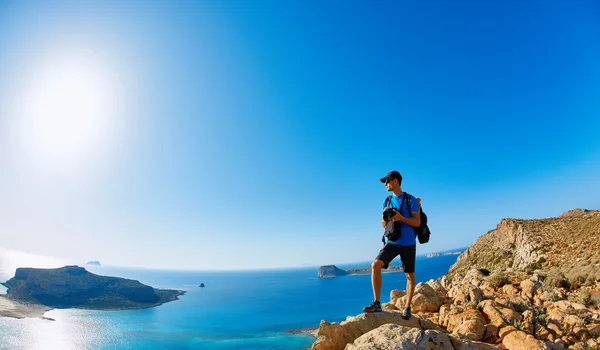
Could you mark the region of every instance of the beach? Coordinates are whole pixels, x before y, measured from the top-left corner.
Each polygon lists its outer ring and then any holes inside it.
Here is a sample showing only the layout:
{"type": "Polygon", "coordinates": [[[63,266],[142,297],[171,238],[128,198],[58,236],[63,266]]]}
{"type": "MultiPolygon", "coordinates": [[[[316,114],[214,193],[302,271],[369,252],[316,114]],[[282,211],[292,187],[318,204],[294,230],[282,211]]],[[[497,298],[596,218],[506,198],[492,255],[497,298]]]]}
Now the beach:
{"type": "Polygon", "coordinates": [[[44,318],[44,313],[53,309],[42,305],[34,304],[27,304],[18,302],[10,299],[4,295],[0,295],[0,317],[9,317],[22,319],[23,318],[44,318]]]}

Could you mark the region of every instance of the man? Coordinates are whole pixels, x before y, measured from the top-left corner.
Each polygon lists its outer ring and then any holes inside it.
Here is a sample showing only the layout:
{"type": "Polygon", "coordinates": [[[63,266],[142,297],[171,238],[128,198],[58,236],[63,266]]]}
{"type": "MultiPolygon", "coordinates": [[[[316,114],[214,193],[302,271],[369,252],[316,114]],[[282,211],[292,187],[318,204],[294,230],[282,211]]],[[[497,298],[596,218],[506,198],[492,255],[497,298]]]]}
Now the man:
{"type": "MultiPolygon", "coordinates": [[[[388,268],[390,262],[397,256],[400,255],[404,272],[405,272],[407,280],[406,291],[406,303],[402,313],[402,317],[408,320],[411,316],[411,304],[415,287],[415,280],[414,275],[416,252],[416,243],[415,234],[412,227],[417,227],[421,224],[418,200],[411,196],[403,207],[402,204],[407,194],[402,191],[401,187],[402,177],[398,171],[391,171],[385,176],[379,180],[385,184],[387,191],[393,193],[388,206],[387,198],[383,205],[384,209],[392,208],[396,214],[389,219],[394,221],[395,230],[401,229],[401,234],[399,238],[394,241],[388,240],[375,259],[372,264],[372,274],[371,278],[374,297],[374,301],[362,310],[368,313],[377,312],[381,312],[380,293],[382,282],[381,268],[388,268]]],[[[381,224],[384,228],[387,222],[382,218],[381,224]]]]}

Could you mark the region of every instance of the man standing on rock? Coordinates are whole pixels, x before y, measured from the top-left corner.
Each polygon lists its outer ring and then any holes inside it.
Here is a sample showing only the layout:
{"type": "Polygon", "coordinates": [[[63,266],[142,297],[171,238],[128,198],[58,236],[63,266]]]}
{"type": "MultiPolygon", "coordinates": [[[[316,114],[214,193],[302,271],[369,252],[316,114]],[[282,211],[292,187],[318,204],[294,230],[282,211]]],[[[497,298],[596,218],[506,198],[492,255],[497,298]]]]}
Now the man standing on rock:
{"type": "MultiPolygon", "coordinates": [[[[372,264],[372,274],[371,278],[374,297],[374,301],[368,306],[363,308],[363,312],[371,313],[376,312],[381,312],[380,294],[382,283],[382,279],[381,268],[388,268],[389,264],[396,256],[400,255],[404,272],[405,272],[407,280],[406,293],[406,304],[401,316],[405,319],[411,318],[411,304],[415,287],[415,280],[414,276],[416,253],[416,243],[415,234],[412,227],[419,227],[421,219],[420,220],[419,204],[417,199],[403,192],[401,188],[402,176],[398,171],[390,171],[386,176],[380,179],[388,191],[394,193],[389,202],[385,200],[383,205],[384,209],[390,208],[394,210],[395,214],[390,220],[394,221],[395,230],[400,230],[401,234],[399,238],[394,241],[388,240],[375,259],[372,264]],[[407,195],[411,197],[407,201],[408,205],[401,206],[407,195]]],[[[381,225],[386,228],[386,220],[382,218],[381,225]]]]}

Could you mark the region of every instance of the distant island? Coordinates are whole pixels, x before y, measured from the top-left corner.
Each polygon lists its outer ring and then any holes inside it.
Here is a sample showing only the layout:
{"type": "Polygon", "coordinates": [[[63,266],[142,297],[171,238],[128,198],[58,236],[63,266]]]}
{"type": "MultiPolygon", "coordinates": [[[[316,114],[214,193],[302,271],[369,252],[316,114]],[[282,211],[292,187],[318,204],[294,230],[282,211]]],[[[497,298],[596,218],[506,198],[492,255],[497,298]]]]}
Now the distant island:
{"type": "Polygon", "coordinates": [[[96,310],[119,310],[147,308],[157,306],[167,302],[176,300],[186,292],[179,290],[156,289],[133,280],[115,277],[101,276],[88,272],[85,268],[77,266],[66,266],[61,268],[52,269],[18,268],[14,277],[1,284],[8,288],[6,298],[12,301],[24,304],[41,305],[52,308],[76,308],[96,310]]]}
{"type": "MultiPolygon", "coordinates": [[[[345,270],[341,269],[334,265],[324,265],[319,268],[318,273],[318,278],[332,278],[341,276],[352,275],[363,275],[371,273],[371,267],[361,268],[350,268],[345,270]]],[[[429,253],[425,256],[428,258],[432,258],[441,256],[456,255],[460,255],[466,248],[459,251],[443,252],[439,252],[429,253]]],[[[389,266],[388,269],[381,270],[383,272],[403,272],[402,266],[389,266]]]]}
{"type": "Polygon", "coordinates": [[[431,258],[435,257],[453,255],[460,255],[464,250],[463,251],[445,252],[441,253],[441,252],[428,253],[426,256],[427,258],[431,258]]]}
{"type": "MultiPolygon", "coordinates": [[[[371,268],[352,268],[345,270],[339,268],[334,265],[324,265],[319,268],[318,273],[318,278],[332,278],[340,276],[351,275],[363,275],[371,273],[371,268]]],[[[389,266],[389,268],[382,271],[384,272],[403,272],[402,267],[398,266],[389,266]]]]}
{"type": "Polygon", "coordinates": [[[90,261],[86,263],[88,264],[86,265],[101,266],[100,262],[98,261],[90,261]]]}

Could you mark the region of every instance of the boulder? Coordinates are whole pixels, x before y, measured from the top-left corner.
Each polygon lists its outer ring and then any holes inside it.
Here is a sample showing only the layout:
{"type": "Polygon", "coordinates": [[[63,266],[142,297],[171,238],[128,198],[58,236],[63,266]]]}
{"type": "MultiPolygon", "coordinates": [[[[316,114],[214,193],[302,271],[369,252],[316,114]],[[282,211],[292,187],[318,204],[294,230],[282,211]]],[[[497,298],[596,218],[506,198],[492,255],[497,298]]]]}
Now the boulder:
{"type": "Polygon", "coordinates": [[[391,323],[396,324],[410,328],[417,328],[421,330],[420,317],[414,316],[408,320],[404,320],[401,316],[401,312],[397,311],[386,311],[376,313],[366,314],[350,317],[340,323],[330,323],[326,321],[321,321],[320,326],[317,332],[317,339],[310,349],[331,350],[343,349],[346,345],[354,342],[354,340],[364,334],[385,324],[391,323]]]}
{"type": "Polygon", "coordinates": [[[547,344],[524,332],[519,330],[514,331],[510,332],[502,339],[502,343],[507,349],[516,350],[536,350],[549,349],[547,344]]]}
{"type": "Polygon", "coordinates": [[[494,300],[485,300],[480,303],[479,306],[489,323],[500,328],[505,326],[508,324],[513,324],[517,321],[521,322],[522,318],[521,315],[511,308],[505,305],[501,299],[494,300]]]}
{"type": "Polygon", "coordinates": [[[526,279],[521,282],[520,285],[522,292],[521,291],[522,296],[526,297],[531,300],[533,300],[534,296],[541,287],[541,284],[537,283],[536,283],[530,279],[526,279]]]}
{"type": "Polygon", "coordinates": [[[484,316],[479,311],[472,308],[463,309],[458,307],[451,309],[449,306],[445,305],[440,308],[440,324],[445,327],[446,327],[447,331],[462,335],[472,340],[482,340],[486,329],[484,316]]]}
{"type": "Polygon", "coordinates": [[[502,287],[502,291],[506,294],[512,296],[519,294],[519,290],[511,284],[507,284],[502,287]]]}
{"type": "Polygon", "coordinates": [[[394,324],[385,324],[357,338],[353,343],[346,346],[345,350],[365,350],[369,349],[392,350],[400,349],[447,350],[455,350],[448,335],[443,332],[432,330],[423,330],[416,328],[411,328],[394,324]]]}
{"type": "Polygon", "coordinates": [[[527,310],[523,312],[522,317],[523,317],[522,321],[522,325],[521,329],[524,331],[528,332],[530,334],[534,334],[535,332],[535,317],[533,311],[529,310],[527,310]]]}
{"type": "MultiPolygon", "coordinates": [[[[416,285],[411,307],[413,313],[420,312],[437,312],[442,304],[443,303],[442,299],[438,293],[429,285],[422,282],[416,285]]],[[[406,301],[406,295],[397,301],[395,306],[399,309],[403,309],[406,301]]]]}

